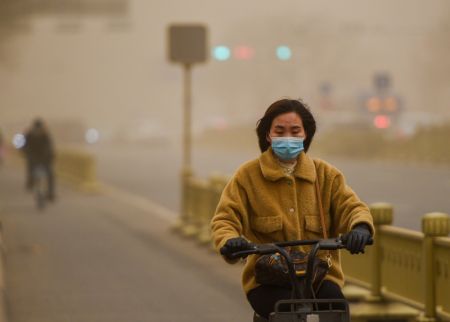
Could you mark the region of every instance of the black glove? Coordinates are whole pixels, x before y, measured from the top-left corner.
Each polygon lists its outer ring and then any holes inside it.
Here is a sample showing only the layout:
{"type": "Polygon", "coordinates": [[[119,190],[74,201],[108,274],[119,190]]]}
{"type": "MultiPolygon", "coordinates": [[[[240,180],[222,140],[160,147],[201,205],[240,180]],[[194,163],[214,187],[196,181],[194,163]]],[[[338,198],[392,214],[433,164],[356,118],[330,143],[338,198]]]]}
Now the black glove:
{"type": "Polygon", "coordinates": [[[227,240],[224,246],[220,249],[220,253],[229,259],[229,255],[236,252],[249,249],[249,242],[245,239],[241,237],[235,237],[237,238],[232,238],[227,240]]]}
{"type": "Polygon", "coordinates": [[[364,253],[364,249],[366,245],[371,239],[371,234],[369,228],[367,224],[359,224],[354,227],[348,234],[344,235],[342,239],[344,242],[347,250],[352,254],[364,253]]]}

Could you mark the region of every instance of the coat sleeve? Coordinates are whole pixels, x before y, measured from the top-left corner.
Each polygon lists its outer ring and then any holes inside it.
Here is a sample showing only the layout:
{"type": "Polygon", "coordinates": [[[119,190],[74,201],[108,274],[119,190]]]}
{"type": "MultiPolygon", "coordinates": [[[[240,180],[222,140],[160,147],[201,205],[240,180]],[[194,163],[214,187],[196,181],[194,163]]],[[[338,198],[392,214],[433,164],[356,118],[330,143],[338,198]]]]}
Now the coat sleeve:
{"type": "MultiPolygon", "coordinates": [[[[247,206],[248,202],[245,190],[239,183],[235,175],[226,186],[223,191],[215,213],[211,221],[211,232],[214,245],[218,252],[228,239],[241,236],[243,231],[243,218],[247,216],[247,206]]],[[[237,260],[232,261],[225,259],[230,263],[236,262],[237,260]]]]}
{"type": "Polygon", "coordinates": [[[372,217],[369,209],[366,204],[362,202],[353,190],[346,184],[344,176],[339,172],[333,179],[331,191],[331,209],[334,232],[335,235],[348,233],[355,225],[363,223],[367,224],[370,228],[372,236],[374,233],[374,229],[372,217]]]}

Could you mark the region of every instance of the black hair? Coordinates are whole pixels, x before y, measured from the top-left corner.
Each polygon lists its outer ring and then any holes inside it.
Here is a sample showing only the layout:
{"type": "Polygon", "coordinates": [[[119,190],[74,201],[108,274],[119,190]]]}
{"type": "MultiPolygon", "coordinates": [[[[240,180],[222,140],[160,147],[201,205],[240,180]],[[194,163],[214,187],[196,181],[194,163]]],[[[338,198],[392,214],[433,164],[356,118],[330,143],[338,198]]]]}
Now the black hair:
{"type": "Polygon", "coordinates": [[[36,128],[42,128],[44,127],[44,123],[42,119],[40,118],[35,118],[33,121],[33,127],[36,128]]]}
{"type": "Polygon", "coordinates": [[[258,141],[261,152],[265,151],[269,148],[270,144],[267,140],[267,136],[269,133],[274,119],[278,116],[282,114],[293,112],[297,113],[302,120],[306,134],[306,138],[304,142],[304,150],[307,152],[314,136],[316,129],[316,122],[308,106],[300,100],[286,99],[281,99],[271,104],[266,111],[264,115],[257,123],[256,132],[258,137],[258,141]]]}

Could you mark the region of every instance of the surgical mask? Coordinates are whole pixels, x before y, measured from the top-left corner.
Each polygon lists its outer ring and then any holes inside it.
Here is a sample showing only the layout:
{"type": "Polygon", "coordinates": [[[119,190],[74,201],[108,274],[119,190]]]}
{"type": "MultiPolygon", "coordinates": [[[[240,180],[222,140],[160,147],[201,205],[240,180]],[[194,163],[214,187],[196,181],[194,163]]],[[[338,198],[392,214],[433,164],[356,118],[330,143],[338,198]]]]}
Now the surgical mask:
{"type": "Polygon", "coordinates": [[[299,137],[271,137],[272,142],[271,145],[273,150],[277,157],[284,161],[292,160],[296,158],[304,148],[303,143],[304,139],[299,137]]]}

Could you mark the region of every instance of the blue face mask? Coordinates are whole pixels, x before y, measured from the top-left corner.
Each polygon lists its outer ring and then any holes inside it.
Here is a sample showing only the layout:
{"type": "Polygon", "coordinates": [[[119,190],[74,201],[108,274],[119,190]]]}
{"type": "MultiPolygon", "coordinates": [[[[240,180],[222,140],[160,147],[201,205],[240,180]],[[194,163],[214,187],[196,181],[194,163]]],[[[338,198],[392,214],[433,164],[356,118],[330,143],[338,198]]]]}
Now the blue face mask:
{"type": "Polygon", "coordinates": [[[296,158],[304,148],[303,143],[304,139],[299,137],[271,137],[272,141],[271,145],[273,150],[277,157],[284,161],[292,160],[296,158]]]}

